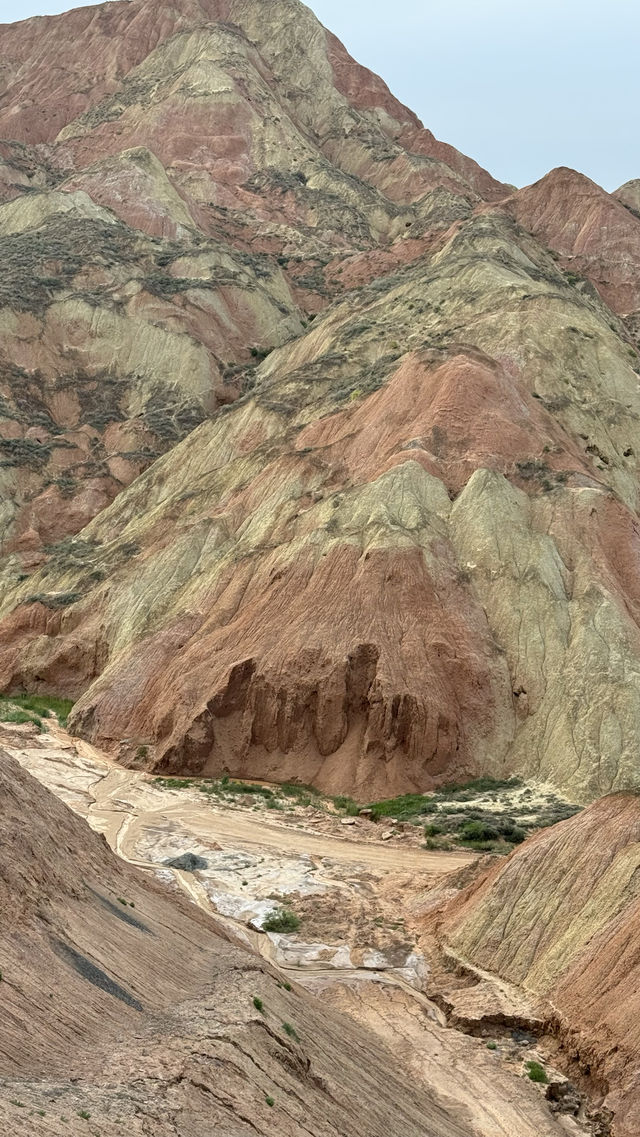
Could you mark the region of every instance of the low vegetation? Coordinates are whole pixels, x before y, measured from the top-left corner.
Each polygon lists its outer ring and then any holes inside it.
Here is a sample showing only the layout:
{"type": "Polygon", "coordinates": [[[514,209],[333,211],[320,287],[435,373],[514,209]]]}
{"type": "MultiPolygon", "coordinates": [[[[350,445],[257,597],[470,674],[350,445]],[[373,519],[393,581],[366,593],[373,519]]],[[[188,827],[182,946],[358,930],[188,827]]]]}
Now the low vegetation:
{"type": "Polygon", "coordinates": [[[546,1072],[543,1066],[538,1061],[528,1060],[525,1064],[528,1077],[533,1081],[542,1084],[547,1084],[549,1080],[546,1072]]]}
{"type": "Polygon", "coordinates": [[[12,695],[8,696],[0,696],[0,722],[20,724],[32,723],[41,731],[46,730],[45,719],[55,715],[63,727],[74,703],[70,700],[50,696],[12,695]]]}
{"type": "Polygon", "coordinates": [[[290,933],[298,931],[301,924],[301,920],[293,911],[283,908],[274,910],[263,923],[263,929],[268,932],[281,933],[290,933]]]}
{"type": "MultiPolygon", "coordinates": [[[[192,789],[232,804],[242,802],[253,809],[284,810],[293,807],[312,807],[321,812],[348,817],[363,815],[391,826],[398,824],[422,827],[427,849],[446,850],[462,846],[479,851],[506,854],[535,830],[549,826],[574,815],[582,808],[566,802],[550,791],[536,795],[517,777],[502,779],[483,777],[442,787],[429,793],[415,793],[360,805],[347,795],[325,796],[309,785],[289,783],[277,785],[238,781],[225,776],[217,780],[211,779],[162,777],[155,779],[156,784],[167,789],[192,789]]],[[[266,930],[296,930],[281,927],[266,930]]]]}

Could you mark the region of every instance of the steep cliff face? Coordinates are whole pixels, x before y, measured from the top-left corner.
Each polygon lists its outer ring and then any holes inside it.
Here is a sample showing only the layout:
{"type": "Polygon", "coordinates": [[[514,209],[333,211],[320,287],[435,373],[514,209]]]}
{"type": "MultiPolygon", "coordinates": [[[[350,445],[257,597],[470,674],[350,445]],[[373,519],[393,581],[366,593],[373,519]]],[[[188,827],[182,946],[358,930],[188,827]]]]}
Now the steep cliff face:
{"type": "Polygon", "coordinates": [[[431,134],[295,0],[183,0],[178,4],[132,0],[4,27],[0,131],[12,139],[0,150],[0,241],[8,270],[0,292],[0,466],[3,534],[0,603],[0,683],[6,690],[51,690],[77,698],[73,728],[154,769],[293,778],[362,797],[381,796],[484,772],[539,775],[580,800],[639,785],[640,671],[638,532],[640,222],[625,187],[614,197],[572,171],[560,170],[516,194],[431,134]]]}
{"type": "Polygon", "coordinates": [[[451,904],[444,920],[444,935],[456,950],[479,967],[491,970],[550,1003],[566,1046],[608,1095],[607,1103],[615,1113],[614,1133],[620,1137],[634,1137],[640,1123],[640,1087],[638,1083],[638,1004],[640,893],[640,800],[637,796],[617,795],[602,799],[573,818],[539,834],[451,904]]]}

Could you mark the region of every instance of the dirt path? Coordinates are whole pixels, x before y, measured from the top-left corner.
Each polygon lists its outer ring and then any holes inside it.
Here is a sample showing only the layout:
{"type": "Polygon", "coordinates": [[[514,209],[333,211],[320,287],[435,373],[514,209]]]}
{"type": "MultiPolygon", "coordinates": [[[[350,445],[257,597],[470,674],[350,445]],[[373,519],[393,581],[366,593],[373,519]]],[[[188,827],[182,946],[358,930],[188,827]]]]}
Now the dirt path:
{"type": "MultiPolygon", "coordinates": [[[[179,801],[173,806],[144,811],[133,818],[126,830],[126,840],[121,840],[117,851],[129,860],[129,851],[142,830],[155,827],[161,819],[175,818],[195,835],[214,841],[221,845],[249,847],[276,851],[281,854],[304,854],[343,863],[356,863],[380,870],[400,872],[410,871],[446,875],[474,862],[478,855],[462,852],[433,852],[324,835],[320,835],[309,830],[268,823],[237,811],[223,811],[209,807],[201,809],[179,801]]],[[[104,792],[102,783],[96,788],[96,806],[89,812],[100,813],[118,790],[104,792]]]]}

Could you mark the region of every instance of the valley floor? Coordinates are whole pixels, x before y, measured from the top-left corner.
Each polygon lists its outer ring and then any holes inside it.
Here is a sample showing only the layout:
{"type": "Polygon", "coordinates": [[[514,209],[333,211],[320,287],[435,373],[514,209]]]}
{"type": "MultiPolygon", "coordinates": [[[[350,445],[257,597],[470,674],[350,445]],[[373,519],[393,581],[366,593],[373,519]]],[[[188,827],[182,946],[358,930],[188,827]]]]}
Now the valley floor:
{"type": "MultiPolygon", "coordinates": [[[[431,851],[422,847],[422,829],[376,825],[366,817],[347,819],[316,803],[289,802],[284,809],[269,810],[231,798],[204,796],[195,785],[174,789],[144,773],[123,769],[101,752],[55,725],[41,735],[29,726],[0,728],[2,744],[29,772],[104,835],[113,850],[131,864],[158,875],[223,924],[230,935],[245,942],[280,970],[283,982],[296,981],[374,1031],[400,1056],[409,1076],[426,1084],[438,1102],[467,1126],[470,1137],[557,1137],[604,1132],[584,1097],[574,1113],[552,1112],[543,1087],[526,1077],[525,1062],[550,1056],[541,1052],[540,1021],[522,993],[455,966],[455,960],[441,958],[423,934],[425,916],[474,877],[479,855],[469,851],[431,851]],[[294,933],[265,933],[260,927],[271,911],[283,907],[296,913],[301,925],[294,933]],[[192,872],[165,863],[188,853],[197,856],[202,867],[192,872]]],[[[553,1085],[563,1086],[563,1077],[548,1070],[553,1085]]]]}

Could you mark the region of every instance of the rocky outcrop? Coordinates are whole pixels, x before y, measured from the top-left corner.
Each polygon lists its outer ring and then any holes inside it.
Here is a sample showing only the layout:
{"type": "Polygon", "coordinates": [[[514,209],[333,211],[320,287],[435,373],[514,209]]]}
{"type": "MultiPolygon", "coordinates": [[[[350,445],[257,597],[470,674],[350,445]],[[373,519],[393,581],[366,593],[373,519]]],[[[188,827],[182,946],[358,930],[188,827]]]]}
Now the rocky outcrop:
{"type": "Polygon", "coordinates": [[[628,205],[625,193],[633,192],[624,187],[614,195],[608,194],[588,178],[568,168],[560,168],[552,171],[537,183],[518,192],[503,205],[523,226],[557,253],[570,278],[584,277],[593,282],[608,305],[621,316],[628,317],[640,309],[640,217],[628,205]]]}
{"type": "Polygon", "coordinates": [[[633,212],[640,213],[640,179],[633,179],[623,185],[612,195],[617,198],[633,212]]]}
{"type": "Polygon", "coordinates": [[[640,1116],[640,1092],[638,1084],[638,994],[640,894],[640,797],[617,795],[602,799],[574,817],[539,834],[493,868],[448,906],[442,930],[446,939],[466,960],[492,971],[541,999],[545,1016],[559,1035],[567,1052],[606,1096],[605,1105],[615,1113],[615,1137],[631,1137],[637,1132],[640,1116]]]}

